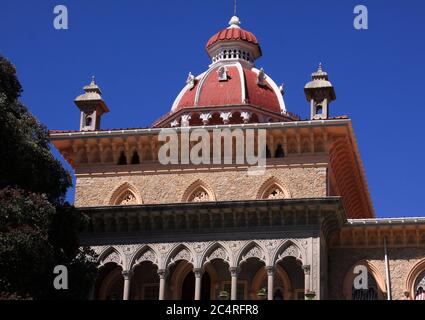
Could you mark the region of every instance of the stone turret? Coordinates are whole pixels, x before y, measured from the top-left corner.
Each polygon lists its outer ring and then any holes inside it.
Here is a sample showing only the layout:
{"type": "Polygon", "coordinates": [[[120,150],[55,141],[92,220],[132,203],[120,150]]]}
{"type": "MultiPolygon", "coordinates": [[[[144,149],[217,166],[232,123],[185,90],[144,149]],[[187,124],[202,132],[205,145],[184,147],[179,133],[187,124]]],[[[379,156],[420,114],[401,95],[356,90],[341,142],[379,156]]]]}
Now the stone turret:
{"type": "Polygon", "coordinates": [[[312,81],[306,84],[304,89],[307,100],[311,103],[311,120],[329,119],[329,106],[332,101],[336,100],[336,96],[335,91],[333,85],[329,82],[327,73],[323,71],[321,63],[318,68],[317,72],[312,74],[312,81]]]}
{"type": "Polygon", "coordinates": [[[95,82],[95,78],[93,75],[91,83],[83,88],[85,93],[77,97],[74,102],[81,111],[80,122],[80,131],[95,131],[100,129],[100,123],[102,115],[109,112],[109,110],[107,106],[103,100],[101,91],[99,87],[95,82]]]}

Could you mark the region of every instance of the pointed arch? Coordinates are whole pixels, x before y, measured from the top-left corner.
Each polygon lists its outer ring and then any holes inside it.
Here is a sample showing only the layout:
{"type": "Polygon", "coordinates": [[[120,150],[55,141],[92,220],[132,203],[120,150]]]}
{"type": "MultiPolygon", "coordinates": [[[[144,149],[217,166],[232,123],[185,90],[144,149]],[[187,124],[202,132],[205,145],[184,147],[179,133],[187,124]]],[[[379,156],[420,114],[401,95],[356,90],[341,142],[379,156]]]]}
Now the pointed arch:
{"type": "Polygon", "coordinates": [[[210,186],[203,181],[199,179],[198,179],[189,186],[184,193],[182,198],[182,202],[201,202],[216,201],[216,198],[214,192],[210,186]]]}
{"type": "Polygon", "coordinates": [[[266,264],[267,263],[266,258],[265,252],[261,246],[260,244],[255,241],[251,241],[245,245],[241,250],[238,255],[236,261],[237,262],[236,266],[239,266],[251,258],[255,258],[266,264]]]}
{"type": "Polygon", "coordinates": [[[298,245],[295,241],[291,240],[287,240],[279,246],[274,255],[272,260],[273,264],[274,265],[278,263],[287,257],[293,257],[304,265],[306,264],[305,253],[301,246],[298,245]]]}
{"type": "Polygon", "coordinates": [[[99,264],[99,268],[101,268],[105,266],[110,263],[113,263],[120,267],[124,269],[124,261],[121,253],[114,247],[108,247],[100,254],[98,260],[99,264]]]}
{"type": "Polygon", "coordinates": [[[230,260],[231,256],[228,251],[221,243],[217,242],[212,244],[206,249],[204,254],[202,255],[201,260],[200,267],[203,267],[204,265],[209,263],[216,259],[221,260],[225,263],[226,263],[230,266],[231,261],[230,260]]]}
{"type": "Polygon", "coordinates": [[[184,244],[179,244],[172,249],[166,259],[165,267],[168,268],[175,263],[181,260],[185,260],[186,261],[193,266],[195,266],[195,256],[194,252],[190,249],[190,247],[184,244]]]}
{"type": "Polygon", "coordinates": [[[256,198],[259,199],[287,199],[291,198],[291,195],[289,191],[279,180],[274,177],[272,177],[263,182],[263,183],[260,187],[257,193],[256,198]]]}
{"type": "Polygon", "coordinates": [[[420,277],[425,276],[425,259],[421,260],[415,264],[407,276],[405,286],[405,291],[406,295],[409,299],[414,300],[415,298],[415,293],[417,284],[421,281],[420,277]]]}
{"type": "Polygon", "coordinates": [[[377,286],[377,295],[378,299],[382,299],[386,294],[386,286],[384,278],[383,278],[379,269],[375,264],[368,260],[361,260],[350,267],[348,271],[346,272],[345,277],[343,283],[343,297],[347,300],[351,300],[353,292],[352,291],[355,276],[354,272],[354,268],[357,266],[362,265],[366,267],[368,271],[375,281],[377,286]]]}
{"type": "Polygon", "coordinates": [[[137,190],[134,186],[127,182],[126,182],[122,184],[112,193],[112,194],[109,201],[109,205],[115,206],[122,205],[132,205],[143,204],[142,198],[137,190]]]}
{"type": "Polygon", "coordinates": [[[155,249],[148,245],[145,245],[140,248],[139,248],[135,254],[132,258],[129,265],[129,269],[133,269],[134,268],[138,265],[143,262],[150,262],[154,265],[156,265],[159,269],[159,260],[158,258],[159,256],[155,249]]]}

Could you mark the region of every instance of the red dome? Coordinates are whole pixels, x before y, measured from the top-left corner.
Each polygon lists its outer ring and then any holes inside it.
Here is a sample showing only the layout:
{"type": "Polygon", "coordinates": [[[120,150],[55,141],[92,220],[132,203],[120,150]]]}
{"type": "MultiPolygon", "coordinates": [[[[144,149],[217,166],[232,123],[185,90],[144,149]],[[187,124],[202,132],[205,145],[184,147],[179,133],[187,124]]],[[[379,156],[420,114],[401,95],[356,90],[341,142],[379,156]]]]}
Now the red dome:
{"type": "Polygon", "coordinates": [[[172,110],[174,112],[184,109],[197,107],[201,109],[204,108],[217,108],[227,106],[237,106],[250,105],[279,114],[286,111],[282,95],[278,87],[270,77],[267,77],[263,85],[259,85],[257,81],[259,70],[240,63],[234,63],[225,66],[228,77],[226,81],[220,81],[218,72],[220,65],[213,67],[196,78],[193,88],[186,86],[175,101],[172,110]]]}
{"type": "Polygon", "coordinates": [[[255,35],[252,33],[243,29],[239,28],[227,28],[220,31],[216,34],[210,38],[206,46],[207,49],[211,48],[213,45],[220,41],[244,41],[255,45],[259,45],[258,41],[255,35]]]}

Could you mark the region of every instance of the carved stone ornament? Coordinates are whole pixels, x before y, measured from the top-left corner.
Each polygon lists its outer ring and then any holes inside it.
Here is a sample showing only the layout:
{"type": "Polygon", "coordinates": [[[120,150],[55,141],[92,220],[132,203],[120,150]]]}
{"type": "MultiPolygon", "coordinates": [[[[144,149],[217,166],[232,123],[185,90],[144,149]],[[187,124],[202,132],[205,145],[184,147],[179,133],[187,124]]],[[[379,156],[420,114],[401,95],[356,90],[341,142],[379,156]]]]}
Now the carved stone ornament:
{"type": "Polygon", "coordinates": [[[126,193],[122,195],[117,203],[119,205],[124,205],[122,206],[129,205],[133,205],[137,204],[137,200],[134,194],[130,192],[126,192],[126,193]]]}
{"type": "Polygon", "coordinates": [[[208,245],[210,243],[204,242],[196,242],[192,244],[192,246],[193,250],[197,253],[199,253],[203,252],[208,245]]]}
{"type": "Polygon", "coordinates": [[[189,202],[208,202],[210,199],[208,194],[204,189],[200,189],[194,192],[189,200],[189,202]]]}
{"type": "Polygon", "coordinates": [[[121,264],[121,260],[120,256],[117,252],[113,251],[106,257],[102,260],[101,265],[104,265],[108,263],[115,263],[119,265],[121,264]]]}
{"type": "Polygon", "coordinates": [[[184,114],[186,115],[182,115],[181,122],[181,126],[184,127],[188,127],[190,125],[191,115],[189,114],[184,114]]]}
{"type": "Polygon", "coordinates": [[[138,247],[138,245],[122,245],[124,246],[120,246],[120,247],[125,255],[129,256],[133,255],[138,247]]]}
{"type": "Polygon", "coordinates": [[[189,72],[188,77],[186,81],[186,83],[189,87],[189,89],[193,89],[195,85],[195,77],[191,74],[193,73],[189,72]]]}
{"type": "Polygon", "coordinates": [[[90,248],[97,254],[98,255],[99,255],[106,250],[108,250],[106,249],[110,247],[107,246],[95,246],[90,248]]]}
{"type": "Polygon", "coordinates": [[[163,243],[158,245],[158,251],[162,254],[168,254],[166,253],[170,252],[171,248],[172,248],[173,244],[167,243],[163,243]]]}
{"type": "Polygon", "coordinates": [[[241,112],[241,116],[245,124],[249,123],[249,122],[251,118],[251,113],[246,111],[242,111],[244,112],[241,112]]]}
{"type": "Polygon", "coordinates": [[[275,249],[276,249],[280,242],[279,240],[267,240],[264,245],[267,250],[272,251],[275,249]]]}
{"type": "Polygon", "coordinates": [[[262,67],[259,71],[257,78],[257,84],[260,86],[265,86],[266,84],[266,76],[263,68],[262,67]]]}
{"type": "Polygon", "coordinates": [[[223,248],[220,247],[216,249],[208,256],[207,260],[210,261],[215,260],[213,259],[218,259],[229,262],[229,260],[228,256],[226,252],[223,248]]]}
{"type": "Polygon", "coordinates": [[[179,251],[176,255],[172,260],[174,261],[185,260],[189,262],[193,262],[192,259],[193,261],[191,254],[187,249],[182,249],[184,250],[179,251]]]}
{"type": "Polygon", "coordinates": [[[200,118],[202,121],[204,125],[208,125],[209,122],[212,117],[212,114],[210,113],[202,113],[200,116],[200,118]]]}
{"type": "Polygon", "coordinates": [[[250,258],[257,258],[264,261],[262,251],[256,246],[254,246],[244,255],[242,260],[245,261],[250,258]]]}
{"type": "Polygon", "coordinates": [[[300,253],[298,249],[295,245],[290,245],[278,256],[278,260],[280,260],[286,257],[292,257],[299,258],[301,257],[300,253]]]}
{"type": "Polygon", "coordinates": [[[217,72],[218,74],[218,78],[220,82],[223,81],[227,81],[228,79],[227,68],[225,66],[221,66],[218,70],[217,72]]]}
{"type": "Polygon", "coordinates": [[[281,189],[279,187],[275,186],[271,188],[270,188],[266,194],[266,199],[281,199],[285,198],[285,196],[281,189]]]}
{"type": "Polygon", "coordinates": [[[223,121],[224,124],[228,124],[229,123],[231,118],[232,118],[232,113],[230,112],[222,112],[220,115],[220,117],[223,121]]]}
{"type": "Polygon", "coordinates": [[[135,264],[137,265],[138,264],[142,262],[147,261],[154,263],[154,264],[158,262],[157,261],[156,254],[151,250],[147,250],[138,258],[135,264]]]}
{"type": "Polygon", "coordinates": [[[234,241],[229,243],[229,248],[234,252],[238,251],[241,247],[242,246],[242,242],[240,241],[234,241]]]}

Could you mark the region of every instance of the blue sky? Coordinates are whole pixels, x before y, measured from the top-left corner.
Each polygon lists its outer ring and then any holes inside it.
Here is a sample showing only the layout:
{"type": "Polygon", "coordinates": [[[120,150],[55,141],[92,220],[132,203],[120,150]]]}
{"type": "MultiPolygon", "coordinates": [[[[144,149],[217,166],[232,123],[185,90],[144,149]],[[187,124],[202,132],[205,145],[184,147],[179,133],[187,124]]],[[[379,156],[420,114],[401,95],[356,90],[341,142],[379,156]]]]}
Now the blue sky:
{"type": "MultiPolygon", "coordinates": [[[[352,119],[377,216],[425,216],[425,187],[423,114],[425,106],[423,95],[425,85],[425,18],[425,2],[418,0],[369,0],[365,1],[337,0],[239,0],[238,11],[244,28],[255,33],[263,48],[263,56],[257,63],[278,83],[284,82],[286,86],[286,104],[289,111],[308,117],[309,106],[304,97],[303,87],[321,60],[336,89],[337,101],[331,105],[331,115],[349,115],[352,119]],[[369,11],[369,30],[355,31],[353,8],[359,4],[366,5],[369,11]]],[[[24,88],[23,101],[36,116],[51,129],[79,129],[79,113],[72,101],[95,74],[111,112],[103,118],[103,128],[145,127],[170,109],[173,101],[183,86],[189,71],[197,75],[205,70],[210,62],[203,48],[209,37],[226,25],[233,12],[233,0],[143,0],[103,1],[61,0],[53,1],[1,0],[0,23],[1,36],[0,51],[17,66],[19,78],[24,88]],[[60,4],[66,5],[69,12],[69,29],[57,31],[53,27],[53,8],[60,4]]],[[[69,190],[69,199],[73,200],[73,190],[69,190]]]]}

